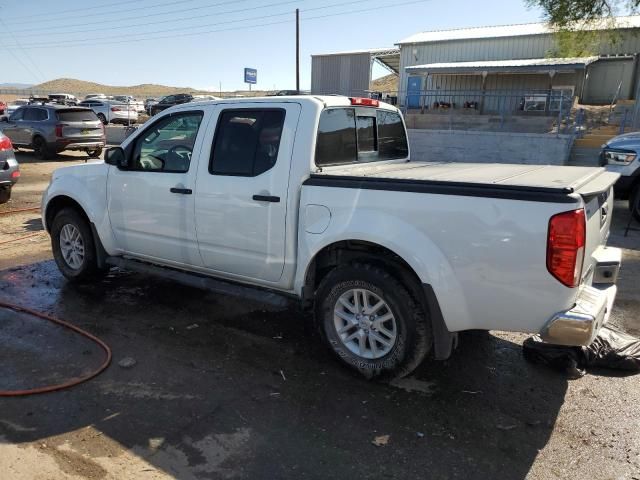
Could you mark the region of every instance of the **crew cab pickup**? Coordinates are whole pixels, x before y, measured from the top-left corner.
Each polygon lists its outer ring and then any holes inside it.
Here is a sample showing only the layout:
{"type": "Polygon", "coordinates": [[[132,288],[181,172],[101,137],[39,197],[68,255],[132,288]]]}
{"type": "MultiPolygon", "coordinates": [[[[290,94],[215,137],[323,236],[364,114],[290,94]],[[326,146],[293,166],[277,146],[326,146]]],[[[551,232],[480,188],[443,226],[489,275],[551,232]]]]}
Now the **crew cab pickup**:
{"type": "Polygon", "coordinates": [[[296,96],[224,100],[182,104],[162,112],[116,147],[107,150],[104,161],[55,170],[42,202],[43,224],[51,236],[55,261],[64,275],[72,281],[91,281],[113,265],[163,276],[228,293],[274,301],[288,296],[298,299],[316,321],[327,344],[343,362],[369,377],[407,375],[426,357],[447,359],[457,342],[457,332],[478,329],[537,333],[547,342],[570,345],[588,345],[609,316],[616,293],[616,280],[621,258],[620,249],[606,247],[613,207],[612,187],[619,175],[597,168],[545,166],[430,163],[411,158],[404,121],[397,108],[366,98],[296,96]]]}

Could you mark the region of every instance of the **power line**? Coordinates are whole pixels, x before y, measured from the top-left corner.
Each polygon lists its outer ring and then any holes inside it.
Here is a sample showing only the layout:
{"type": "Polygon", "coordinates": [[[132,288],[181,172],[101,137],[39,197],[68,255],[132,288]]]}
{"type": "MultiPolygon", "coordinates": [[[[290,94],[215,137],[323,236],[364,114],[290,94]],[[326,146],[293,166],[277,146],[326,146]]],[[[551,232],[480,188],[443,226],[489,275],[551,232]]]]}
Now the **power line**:
{"type": "MultiPolygon", "coordinates": [[[[187,32],[153,37],[131,38],[120,40],[94,41],[94,39],[86,39],[74,41],[77,43],[59,43],[53,44],[49,43],[43,44],[23,44],[24,47],[40,49],[66,47],[106,45],[117,44],[123,44],[135,42],[178,38],[232,31],[246,30],[254,28],[290,23],[291,20],[279,21],[236,27],[198,32],[187,32]]],[[[377,6],[375,11],[371,9],[363,10],[355,10],[339,12],[313,17],[302,18],[303,21],[314,20],[339,16],[349,15],[357,13],[374,13],[378,10],[392,8],[398,6],[410,5],[428,2],[432,0],[414,0],[411,1],[377,6]]],[[[360,0],[352,3],[362,3],[360,0]]],[[[6,49],[14,48],[12,45],[6,49]]],[[[369,0],[361,0],[369,2],[369,0]]]]}
{"type": "MultiPolygon", "coordinates": [[[[235,4],[248,1],[249,0],[230,0],[214,4],[170,11],[141,15],[137,15],[135,19],[156,17],[159,16],[192,11],[207,9],[230,4],[235,4]]],[[[105,20],[104,19],[97,21],[63,25],[57,25],[47,28],[52,29],[65,29],[71,27],[101,24],[103,24],[108,21],[123,21],[123,19],[111,20],[105,20]]],[[[25,29],[21,29],[22,32],[39,31],[43,31],[43,26],[25,29]]],[[[185,1],[191,1],[189,0],[177,0],[171,4],[181,3],[185,1]]],[[[142,9],[140,8],[136,8],[134,9],[129,9],[128,12],[142,9]]],[[[257,6],[252,9],[265,8],[263,7],[257,6]]],[[[242,9],[242,11],[246,11],[248,9],[242,9]]],[[[148,7],[144,7],[144,9],[148,9],[148,7]]],[[[169,20],[173,21],[174,19],[169,20]]]]}
{"type": "MultiPolygon", "coordinates": [[[[102,28],[96,28],[67,32],[53,33],[47,32],[36,36],[44,36],[49,37],[52,35],[62,35],[102,31],[107,31],[162,24],[169,23],[175,23],[181,21],[200,19],[210,17],[215,17],[228,14],[239,13],[243,13],[248,10],[247,9],[240,9],[187,17],[128,25],[124,26],[109,26],[102,28]]],[[[297,3],[304,0],[288,0],[283,2],[273,3],[255,7],[255,9],[269,8],[297,3]]],[[[188,26],[189,29],[210,27],[212,25],[218,25],[241,22],[248,19],[239,19],[225,22],[221,22],[199,26],[188,26]]],[[[144,32],[142,33],[149,34],[183,30],[188,27],[183,26],[174,28],[160,30],[153,32],[144,32]]],[[[272,17],[288,15],[291,13],[287,12],[280,14],[263,15],[256,17],[251,17],[251,19],[272,18],[272,17]]],[[[360,3],[367,0],[359,0],[360,3]]]]}
{"type": "MultiPolygon", "coordinates": [[[[58,16],[70,13],[75,13],[79,10],[76,8],[74,9],[62,10],[58,10],[54,12],[25,15],[17,16],[8,18],[7,20],[12,21],[17,19],[36,18],[34,17],[43,18],[49,18],[53,16],[58,16]]],[[[105,7],[109,7],[127,4],[131,5],[131,0],[126,0],[124,1],[102,4],[85,7],[83,5],[83,10],[96,10],[105,7]]],[[[177,0],[172,2],[168,2],[165,4],[148,5],[144,7],[136,8],[139,9],[143,9],[152,8],[164,5],[173,5],[177,3],[185,3],[188,1],[196,1],[194,0],[177,0]]],[[[133,9],[129,9],[125,10],[119,10],[112,12],[103,12],[104,14],[123,13],[131,11],[133,9]]],[[[86,15],[82,15],[79,17],[98,15],[95,13],[86,15]]],[[[79,15],[73,15],[77,18],[79,15]]]]}
{"type": "MultiPolygon", "coordinates": [[[[70,32],[52,33],[48,32],[39,36],[65,35],[70,34],[117,30],[131,28],[139,26],[145,26],[169,23],[175,23],[181,21],[197,19],[234,13],[245,12],[247,9],[229,11],[174,19],[124,26],[117,26],[94,29],[89,29],[70,32]]],[[[201,28],[208,28],[212,26],[224,25],[243,22],[243,21],[256,20],[290,15],[289,11],[281,13],[257,16],[203,25],[191,25],[187,27],[191,30],[201,28]]],[[[307,12],[321,10],[336,7],[342,7],[355,4],[368,3],[372,0],[354,0],[356,1],[343,2],[317,7],[310,8],[301,10],[301,12],[307,12]]],[[[183,31],[185,26],[152,31],[140,32],[140,35],[148,35],[176,31],[183,31]]],[[[281,2],[261,6],[255,8],[265,8],[285,5],[306,0],[292,0],[290,1],[281,2]]],[[[46,44],[37,42],[26,45],[37,46],[46,44]]],[[[72,42],[77,41],[77,39],[69,39],[68,42],[72,42]]],[[[60,40],[60,42],[67,42],[67,40],[60,40]]]]}
{"type": "Polygon", "coordinates": [[[26,58],[30,61],[32,65],[35,69],[40,77],[41,81],[45,81],[46,78],[42,71],[36,63],[28,52],[22,47],[17,39],[9,29],[2,19],[0,17],[0,23],[4,28],[4,29],[11,37],[18,48],[22,51],[26,58]]]}
{"type": "MultiPolygon", "coordinates": [[[[203,25],[195,26],[188,26],[189,31],[195,34],[194,29],[209,28],[213,26],[225,25],[247,21],[258,20],[268,18],[272,18],[291,15],[289,12],[256,16],[203,25]]],[[[301,12],[308,12],[363,3],[370,3],[372,0],[352,0],[354,1],[336,3],[328,5],[301,10],[301,12]]],[[[174,27],[176,28],[165,29],[146,32],[134,33],[133,35],[138,37],[164,33],[175,31],[184,31],[186,27],[174,27]]],[[[52,45],[51,42],[37,42],[35,43],[23,44],[23,46],[32,47],[42,47],[52,45]]],[[[61,46],[69,44],[74,44],[81,39],[70,39],[68,40],[61,40],[54,45],[61,46]]],[[[293,0],[263,6],[268,7],[293,3],[299,0],[293,0]]],[[[128,41],[136,41],[136,38],[128,38],[128,41]]],[[[214,15],[221,15],[228,12],[220,12],[214,15]]],[[[163,23],[165,22],[153,22],[148,24],[163,23]]],[[[208,32],[199,32],[203,34],[208,32]]],[[[203,16],[194,18],[202,18],[203,16]]],[[[94,30],[89,31],[94,33],[94,30]]]]}

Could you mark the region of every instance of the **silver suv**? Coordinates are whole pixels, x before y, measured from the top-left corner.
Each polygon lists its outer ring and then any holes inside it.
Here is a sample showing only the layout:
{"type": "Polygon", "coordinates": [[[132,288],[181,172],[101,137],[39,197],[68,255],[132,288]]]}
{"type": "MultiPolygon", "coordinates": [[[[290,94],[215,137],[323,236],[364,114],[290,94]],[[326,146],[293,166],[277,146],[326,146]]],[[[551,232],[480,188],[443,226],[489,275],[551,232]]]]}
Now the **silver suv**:
{"type": "Polygon", "coordinates": [[[87,108],[72,107],[57,105],[44,104],[42,105],[31,105],[20,107],[7,119],[0,120],[0,131],[6,135],[16,147],[31,148],[39,159],[45,160],[64,150],[77,150],[84,151],[91,157],[99,157],[105,145],[105,136],[104,127],[94,112],[87,108]]]}

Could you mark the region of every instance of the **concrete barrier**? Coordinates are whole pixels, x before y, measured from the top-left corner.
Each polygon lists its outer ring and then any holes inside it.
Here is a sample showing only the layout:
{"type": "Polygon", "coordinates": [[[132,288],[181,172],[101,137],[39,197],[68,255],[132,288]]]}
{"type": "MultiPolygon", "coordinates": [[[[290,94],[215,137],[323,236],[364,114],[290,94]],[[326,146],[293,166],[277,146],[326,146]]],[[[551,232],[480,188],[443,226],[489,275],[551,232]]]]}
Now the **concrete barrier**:
{"type": "Polygon", "coordinates": [[[574,136],[567,135],[519,133],[445,130],[425,130],[409,129],[408,133],[411,150],[411,158],[415,160],[482,163],[506,163],[548,165],[567,165],[574,136]]]}

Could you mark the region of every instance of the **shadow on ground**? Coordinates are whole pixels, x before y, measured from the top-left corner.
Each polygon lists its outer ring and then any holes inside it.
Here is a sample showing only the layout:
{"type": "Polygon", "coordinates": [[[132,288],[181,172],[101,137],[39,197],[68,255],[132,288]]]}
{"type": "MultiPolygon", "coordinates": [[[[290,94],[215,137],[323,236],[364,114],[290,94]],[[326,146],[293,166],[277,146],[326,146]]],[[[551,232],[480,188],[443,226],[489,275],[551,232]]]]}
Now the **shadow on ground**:
{"type": "MultiPolygon", "coordinates": [[[[567,381],[559,374],[524,363],[519,344],[483,332],[463,334],[461,347],[450,361],[423,365],[414,377],[396,386],[366,382],[339,365],[322,346],[302,313],[295,311],[277,311],[144,276],[115,271],[106,280],[91,287],[74,287],[64,282],[52,261],[0,272],[0,298],[63,317],[101,337],[114,349],[114,363],[102,376],[70,390],[40,396],[0,399],[0,436],[12,443],[40,442],[64,471],[87,472],[98,478],[107,474],[95,459],[129,449],[155,467],[179,478],[218,478],[223,475],[244,478],[417,478],[524,478],[551,434],[567,389],[567,381]],[[138,363],[128,370],[117,365],[123,357],[133,357],[138,363]],[[370,442],[380,435],[390,435],[387,446],[377,447],[370,442]]],[[[25,376],[36,383],[44,381],[47,367],[70,374],[99,361],[100,353],[85,346],[35,319],[20,318],[13,312],[0,310],[0,353],[3,370],[1,389],[25,385],[25,376]],[[22,364],[17,368],[8,353],[19,336],[22,364]]]]}

